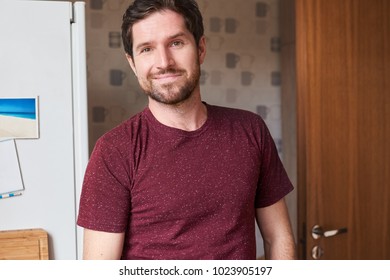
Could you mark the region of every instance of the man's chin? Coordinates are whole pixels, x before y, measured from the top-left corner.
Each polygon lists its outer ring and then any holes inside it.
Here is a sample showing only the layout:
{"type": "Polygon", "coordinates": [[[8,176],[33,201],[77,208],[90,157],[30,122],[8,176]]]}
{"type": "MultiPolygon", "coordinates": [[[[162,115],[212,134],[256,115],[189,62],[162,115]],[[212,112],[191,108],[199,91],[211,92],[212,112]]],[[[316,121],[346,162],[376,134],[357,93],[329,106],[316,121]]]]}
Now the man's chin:
{"type": "Polygon", "coordinates": [[[162,103],[168,105],[177,105],[182,103],[188,99],[191,95],[191,92],[174,92],[176,93],[168,92],[164,92],[158,91],[160,92],[152,92],[146,93],[150,98],[160,103],[162,103]]]}

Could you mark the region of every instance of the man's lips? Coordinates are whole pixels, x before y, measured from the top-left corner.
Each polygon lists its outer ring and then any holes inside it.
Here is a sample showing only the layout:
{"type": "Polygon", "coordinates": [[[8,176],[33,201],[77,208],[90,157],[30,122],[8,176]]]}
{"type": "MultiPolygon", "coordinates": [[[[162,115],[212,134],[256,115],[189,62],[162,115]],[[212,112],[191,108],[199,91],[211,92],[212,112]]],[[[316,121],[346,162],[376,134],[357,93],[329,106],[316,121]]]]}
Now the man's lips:
{"type": "Polygon", "coordinates": [[[154,74],[153,79],[161,80],[165,80],[174,79],[182,75],[180,74],[164,74],[160,75],[155,75],[154,74]]]}
{"type": "Polygon", "coordinates": [[[184,72],[185,71],[166,71],[162,72],[152,75],[152,79],[162,82],[172,82],[176,80],[182,76],[184,72]]]}

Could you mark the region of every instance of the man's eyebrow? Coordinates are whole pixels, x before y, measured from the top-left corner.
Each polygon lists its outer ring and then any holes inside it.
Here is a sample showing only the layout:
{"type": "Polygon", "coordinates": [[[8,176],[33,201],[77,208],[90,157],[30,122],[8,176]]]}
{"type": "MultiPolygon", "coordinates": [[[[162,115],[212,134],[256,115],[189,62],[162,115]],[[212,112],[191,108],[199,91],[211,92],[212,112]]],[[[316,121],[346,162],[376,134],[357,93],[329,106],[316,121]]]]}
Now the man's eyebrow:
{"type": "MultiPolygon", "coordinates": [[[[152,41],[147,41],[145,42],[139,43],[139,44],[135,46],[135,50],[137,51],[143,48],[143,47],[150,46],[152,43],[152,41]]],[[[179,32],[179,33],[172,35],[167,38],[170,40],[174,39],[184,36],[186,36],[186,33],[182,32],[179,32]]]]}
{"type": "Polygon", "coordinates": [[[176,34],[169,37],[169,39],[173,39],[184,36],[187,34],[183,32],[180,32],[176,34]]]}
{"type": "Polygon", "coordinates": [[[141,43],[137,45],[136,45],[134,49],[136,50],[134,51],[137,51],[151,44],[150,42],[143,42],[145,43],[141,43]]]}

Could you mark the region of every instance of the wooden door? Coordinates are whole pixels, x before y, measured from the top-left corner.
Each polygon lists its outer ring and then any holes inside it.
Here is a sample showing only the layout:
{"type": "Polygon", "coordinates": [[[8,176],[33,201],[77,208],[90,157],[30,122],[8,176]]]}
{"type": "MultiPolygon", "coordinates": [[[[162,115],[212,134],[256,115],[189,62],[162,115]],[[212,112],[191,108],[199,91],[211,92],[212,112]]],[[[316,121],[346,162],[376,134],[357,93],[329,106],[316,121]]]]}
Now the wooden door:
{"type": "Polygon", "coordinates": [[[296,0],[297,93],[298,137],[298,209],[299,258],[312,259],[312,251],[316,246],[315,255],[320,259],[390,259],[390,0],[296,0]],[[343,228],[347,228],[347,232],[330,237],[312,238],[312,228],[316,225],[321,226],[324,231],[343,228]]]}

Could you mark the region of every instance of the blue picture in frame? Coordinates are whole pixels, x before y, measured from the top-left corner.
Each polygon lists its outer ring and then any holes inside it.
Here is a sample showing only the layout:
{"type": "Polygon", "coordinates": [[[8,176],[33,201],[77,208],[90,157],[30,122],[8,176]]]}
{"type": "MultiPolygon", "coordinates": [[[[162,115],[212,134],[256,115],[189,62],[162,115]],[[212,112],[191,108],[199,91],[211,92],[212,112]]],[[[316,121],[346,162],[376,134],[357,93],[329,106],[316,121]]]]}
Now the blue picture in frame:
{"type": "Polygon", "coordinates": [[[39,138],[39,128],[38,99],[37,97],[27,98],[8,98],[0,97],[0,139],[14,139],[21,138],[34,139],[39,138]]]}

